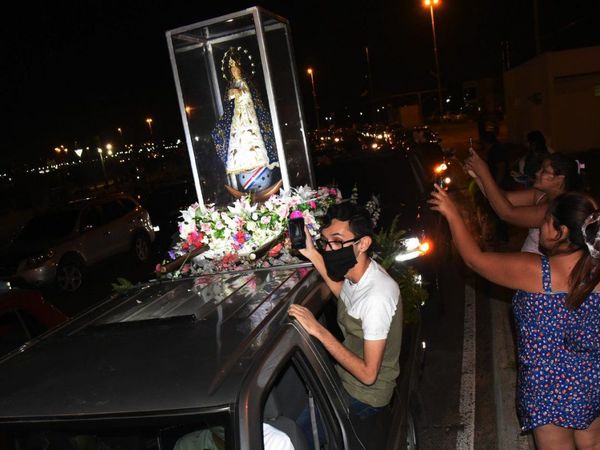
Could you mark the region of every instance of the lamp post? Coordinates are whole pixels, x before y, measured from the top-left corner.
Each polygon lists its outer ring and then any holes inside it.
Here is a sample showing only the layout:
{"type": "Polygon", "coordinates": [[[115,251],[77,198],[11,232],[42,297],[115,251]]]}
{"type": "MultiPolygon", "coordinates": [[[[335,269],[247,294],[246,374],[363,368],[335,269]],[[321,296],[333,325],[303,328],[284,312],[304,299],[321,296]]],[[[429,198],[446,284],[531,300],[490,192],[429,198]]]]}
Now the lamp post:
{"type": "Polygon", "coordinates": [[[149,128],[150,135],[151,137],[153,133],[152,131],[152,127],[153,119],[151,118],[146,118],[146,120],[145,120],[149,128]]]}
{"type": "Polygon", "coordinates": [[[423,2],[424,6],[429,8],[430,12],[432,29],[435,60],[436,67],[437,83],[438,96],[439,102],[440,120],[442,120],[443,114],[443,105],[441,85],[441,78],[439,64],[438,52],[436,35],[434,13],[434,6],[436,7],[440,4],[440,0],[424,0],[423,2]]]}
{"type": "Polygon", "coordinates": [[[106,173],[103,155],[103,151],[102,148],[98,147],[97,150],[99,154],[101,162],[102,170],[105,182],[105,186],[108,186],[108,178],[106,173]]]}
{"type": "Polygon", "coordinates": [[[316,119],[316,128],[318,129],[320,128],[319,109],[316,92],[315,87],[313,71],[313,69],[308,67],[307,72],[310,76],[312,89],[312,93],[314,104],[316,119]]]}

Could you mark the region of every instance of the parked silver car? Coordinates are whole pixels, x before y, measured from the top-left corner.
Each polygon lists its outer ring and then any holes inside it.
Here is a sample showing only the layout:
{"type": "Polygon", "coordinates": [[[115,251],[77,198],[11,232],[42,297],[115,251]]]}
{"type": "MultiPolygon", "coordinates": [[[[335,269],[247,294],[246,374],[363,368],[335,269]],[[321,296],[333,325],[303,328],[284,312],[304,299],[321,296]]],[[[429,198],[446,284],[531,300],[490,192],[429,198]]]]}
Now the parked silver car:
{"type": "Polygon", "coordinates": [[[80,288],[83,282],[85,268],[118,254],[131,251],[138,262],[145,262],[150,258],[151,245],[155,237],[155,232],[148,213],[134,198],[126,194],[120,193],[96,198],[88,198],[70,203],[63,208],[51,210],[32,218],[21,230],[6,252],[2,266],[2,276],[14,279],[36,286],[55,284],[62,291],[74,292],[80,288]]]}

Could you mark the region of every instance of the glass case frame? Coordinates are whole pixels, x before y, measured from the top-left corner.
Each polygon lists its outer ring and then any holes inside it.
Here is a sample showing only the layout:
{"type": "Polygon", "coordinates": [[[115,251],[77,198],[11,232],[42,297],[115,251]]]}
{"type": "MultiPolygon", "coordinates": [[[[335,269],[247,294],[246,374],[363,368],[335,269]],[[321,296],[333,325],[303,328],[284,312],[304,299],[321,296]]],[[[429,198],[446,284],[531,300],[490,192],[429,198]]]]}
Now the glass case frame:
{"type": "MultiPolygon", "coordinates": [[[[186,142],[199,205],[225,205],[241,195],[252,193],[258,201],[262,200],[280,187],[286,190],[303,185],[315,186],[315,176],[307,136],[289,23],[286,19],[259,7],[252,7],[244,10],[167,31],[166,36],[186,142]],[[227,164],[213,156],[218,153],[222,161],[224,152],[219,153],[215,133],[216,125],[226,113],[227,89],[219,74],[219,66],[225,79],[227,49],[241,49],[252,64],[252,75],[258,87],[255,91],[264,93],[264,114],[272,125],[273,151],[274,170],[280,181],[267,188],[260,186],[255,190],[241,188],[239,175],[230,173],[227,164]],[[195,118],[191,103],[202,109],[195,118]],[[254,52],[259,54],[252,60],[250,55],[254,52]],[[194,76],[189,75],[192,64],[194,76]]],[[[262,99],[254,102],[263,105],[262,99]]]]}

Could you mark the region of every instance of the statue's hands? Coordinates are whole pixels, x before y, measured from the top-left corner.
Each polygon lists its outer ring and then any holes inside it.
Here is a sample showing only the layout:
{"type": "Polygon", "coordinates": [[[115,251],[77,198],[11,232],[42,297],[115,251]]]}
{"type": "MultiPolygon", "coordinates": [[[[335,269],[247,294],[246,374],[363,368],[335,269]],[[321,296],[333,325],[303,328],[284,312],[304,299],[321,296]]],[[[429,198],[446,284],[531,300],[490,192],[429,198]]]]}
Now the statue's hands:
{"type": "Polygon", "coordinates": [[[231,100],[232,99],[237,97],[241,94],[241,90],[238,88],[231,88],[230,90],[229,88],[228,94],[231,100]]]}

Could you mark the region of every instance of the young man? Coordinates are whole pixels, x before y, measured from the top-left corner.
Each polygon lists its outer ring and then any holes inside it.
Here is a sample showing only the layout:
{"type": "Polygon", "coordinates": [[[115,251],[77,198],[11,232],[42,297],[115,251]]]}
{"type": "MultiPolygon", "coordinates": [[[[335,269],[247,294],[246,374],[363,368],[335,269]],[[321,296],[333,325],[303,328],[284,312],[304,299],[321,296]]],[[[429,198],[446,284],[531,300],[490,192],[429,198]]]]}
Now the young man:
{"type": "Polygon", "coordinates": [[[307,232],[306,248],[301,251],[315,266],[335,296],[342,301],[337,302],[337,320],[344,336],[344,341],[340,342],[319,322],[307,308],[299,305],[291,305],[288,314],[298,320],[308,333],[318,339],[338,363],[337,369],[345,389],[349,395],[352,413],[360,417],[367,417],[378,412],[390,402],[399,370],[399,357],[402,334],[402,304],[398,285],[381,266],[371,259],[373,238],[373,231],[371,219],[367,211],[351,203],[342,203],[328,208],[317,250],[307,232]]]}

